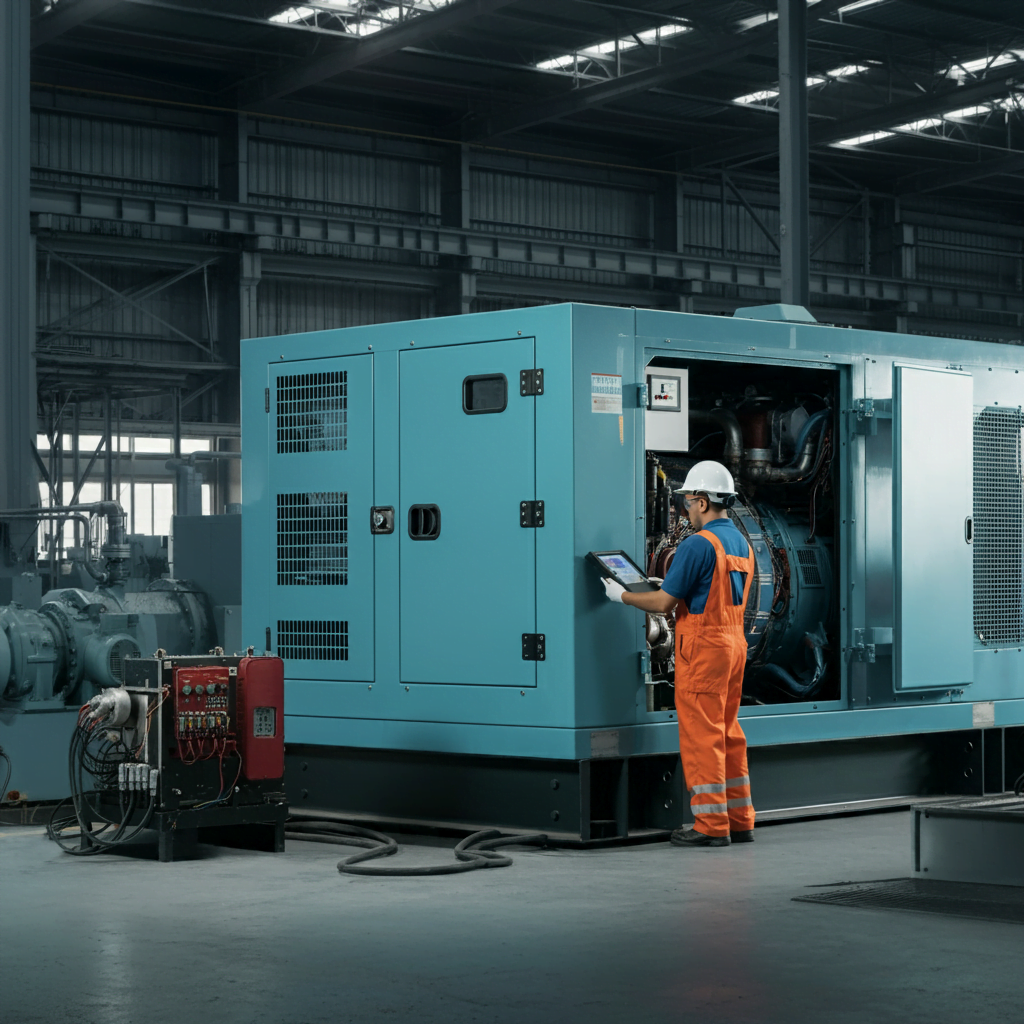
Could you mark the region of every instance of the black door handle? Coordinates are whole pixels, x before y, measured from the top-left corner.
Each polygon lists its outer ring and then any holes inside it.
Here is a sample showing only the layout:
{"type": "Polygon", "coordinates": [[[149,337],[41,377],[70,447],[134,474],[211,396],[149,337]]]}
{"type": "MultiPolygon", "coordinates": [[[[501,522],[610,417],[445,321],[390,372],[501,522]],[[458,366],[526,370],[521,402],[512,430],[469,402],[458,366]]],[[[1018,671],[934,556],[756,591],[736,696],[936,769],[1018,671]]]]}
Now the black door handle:
{"type": "Polygon", "coordinates": [[[408,529],[409,537],[413,540],[434,540],[439,537],[441,526],[441,513],[439,507],[433,504],[419,504],[410,507],[408,515],[408,529]]]}

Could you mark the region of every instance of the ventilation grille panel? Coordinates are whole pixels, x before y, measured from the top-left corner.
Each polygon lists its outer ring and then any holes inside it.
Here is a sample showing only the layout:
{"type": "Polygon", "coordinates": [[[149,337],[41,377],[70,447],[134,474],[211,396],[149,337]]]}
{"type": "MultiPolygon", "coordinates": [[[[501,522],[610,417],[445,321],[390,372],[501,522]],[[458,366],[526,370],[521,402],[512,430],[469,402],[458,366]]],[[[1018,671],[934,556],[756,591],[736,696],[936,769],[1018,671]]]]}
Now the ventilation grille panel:
{"type": "Polygon", "coordinates": [[[277,585],[312,585],[317,586],[348,585],[348,497],[346,492],[301,492],[277,495],[277,585]]]}
{"type": "Polygon", "coordinates": [[[809,586],[823,586],[823,581],[820,572],[817,551],[812,548],[798,548],[797,553],[798,562],[801,572],[802,585],[809,586]]]}
{"type": "Polygon", "coordinates": [[[277,377],[276,386],[276,412],[277,452],[281,454],[347,450],[347,371],[331,371],[277,377]]]}
{"type": "Polygon", "coordinates": [[[287,660],[324,661],[347,661],[349,652],[348,621],[314,620],[277,620],[277,650],[280,657],[287,660]]]}
{"type": "Polygon", "coordinates": [[[1024,642],[1024,493],[1022,482],[1022,434],[1024,419],[1019,409],[988,407],[980,411],[974,422],[974,626],[977,637],[985,647],[1017,646],[1024,642]]]}

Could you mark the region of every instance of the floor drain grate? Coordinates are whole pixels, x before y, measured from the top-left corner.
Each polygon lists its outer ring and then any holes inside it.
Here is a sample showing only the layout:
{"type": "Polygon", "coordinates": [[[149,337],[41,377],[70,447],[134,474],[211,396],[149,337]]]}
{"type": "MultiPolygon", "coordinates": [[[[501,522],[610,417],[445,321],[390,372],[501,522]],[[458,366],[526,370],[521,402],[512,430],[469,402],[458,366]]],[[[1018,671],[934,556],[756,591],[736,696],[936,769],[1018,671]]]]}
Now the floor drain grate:
{"type": "Polygon", "coordinates": [[[846,883],[832,887],[822,892],[794,897],[794,901],[871,909],[913,911],[1011,923],[1024,924],[1024,887],[926,880],[904,878],[872,882],[846,883]]]}

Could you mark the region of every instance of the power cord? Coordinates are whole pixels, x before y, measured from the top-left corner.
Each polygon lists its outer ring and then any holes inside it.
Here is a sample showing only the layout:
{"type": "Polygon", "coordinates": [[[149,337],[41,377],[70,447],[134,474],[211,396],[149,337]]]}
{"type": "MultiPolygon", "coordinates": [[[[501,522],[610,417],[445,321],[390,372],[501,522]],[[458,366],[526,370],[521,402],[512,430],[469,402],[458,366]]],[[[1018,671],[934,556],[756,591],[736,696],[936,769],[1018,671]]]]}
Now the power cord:
{"type": "Polygon", "coordinates": [[[6,752],[0,746],[0,756],[6,761],[7,769],[5,780],[3,785],[0,789],[0,802],[6,801],[7,790],[12,774],[13,767],[10,759],[6,752]]]}
{"type": "Polygon", "coordinates": [[[455,863],[404,867],[397,866],[370,865],[363,862],[396,854],[400,850],[397,842],[388,836],[370,829],[328,821],[289,821],[286,826],[286,838],[342,845],[365,847],[364,851],[352,855],[338,862],[337,869],[342,873],[388,877],[445,875],[465,872],[477,869],[510,866],[513,858],[497,852],[497,848],[514,845],[546,843],[547,834],[516,835],[506,836],[496,829],[481,830],[461,840],[454,849],[455,863]]]}

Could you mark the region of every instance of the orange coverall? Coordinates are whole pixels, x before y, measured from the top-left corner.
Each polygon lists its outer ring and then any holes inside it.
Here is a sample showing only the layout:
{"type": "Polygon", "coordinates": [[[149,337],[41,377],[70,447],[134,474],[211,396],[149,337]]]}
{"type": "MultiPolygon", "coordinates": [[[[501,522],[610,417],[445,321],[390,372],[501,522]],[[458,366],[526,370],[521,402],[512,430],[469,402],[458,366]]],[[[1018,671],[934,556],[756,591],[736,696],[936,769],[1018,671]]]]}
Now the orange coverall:
{"type": "Polygon", "coordinates": [[[753,554],[746,558],[726,554],[720,541],[713,531],[703,530],[698,533],[714,547],[716,562],[707,602],[703,614],[690,614],[682,601],[677,608],[676,633],[675,698],[679,727],[681,758],[697,832],[714,837],[728,836],[730,831],[748,831],[754,827],[755,815],[750,794],[745,735],[737,719],[748,647],[742,623],[754,569],[753,554]],[[730,571],[745,572],[742,603],[734,605],[730,571]]]}

